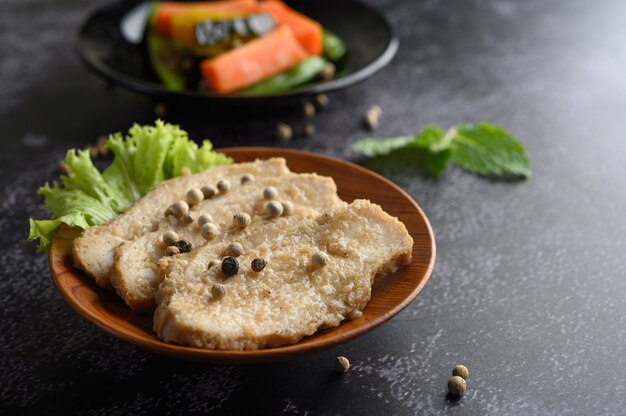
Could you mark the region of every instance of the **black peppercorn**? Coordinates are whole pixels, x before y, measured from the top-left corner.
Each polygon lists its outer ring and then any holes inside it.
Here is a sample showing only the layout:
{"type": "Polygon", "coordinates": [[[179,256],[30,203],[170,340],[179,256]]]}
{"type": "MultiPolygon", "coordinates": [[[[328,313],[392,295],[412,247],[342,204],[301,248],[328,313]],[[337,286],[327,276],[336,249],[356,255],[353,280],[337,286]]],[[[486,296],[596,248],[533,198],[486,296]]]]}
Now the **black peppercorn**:
{"type": "Polygon", "coordinates": [[[258,272],[262,271],[265,267],[267,263],[264,259],[260,258],[254,258],[251,263],[251,267],[253,271],[258,272]]]}
{"type": "Polygon", "coordinates": [[[173,244],[173,246],[177,247],[179,249],[180,253],[186,253],[191,251],[193,247],[191,243],[185,240],[180,240],[173,244]]]}
{"type": "Polygon", "coordinates": [[[239,263],[238,261],[235,257],[229,256],[223,259],[221,263],[221,269],[223,273],[227,276],[232,276],[238,273],[239,269],[239,263]]]}

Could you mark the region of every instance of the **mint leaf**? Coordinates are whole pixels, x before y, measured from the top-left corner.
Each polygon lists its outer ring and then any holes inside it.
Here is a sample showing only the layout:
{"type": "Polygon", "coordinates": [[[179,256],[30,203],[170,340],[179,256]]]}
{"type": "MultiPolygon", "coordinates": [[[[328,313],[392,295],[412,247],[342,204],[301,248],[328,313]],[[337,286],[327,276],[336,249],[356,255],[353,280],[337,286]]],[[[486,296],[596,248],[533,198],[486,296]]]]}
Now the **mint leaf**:
{"type": "Polygon", "coordinates": [[[387,154],[369,158],[363,161],[364,166],[370,169],[378,172],[382,174],[393,172],[403,172],[407,171],[412,174],[426,175],[430,175],[428,163],[428,154],[427,149],[422,148],[412,145],[396,149],[387,154]]]}
{"type": "Polygon", "coordinates": [[[415,141],[415,136],[405,136],[401,137],[384,139],[376,138],[367,138],[359,141],[353,144],[352,149],[357,152],[369,157],[373,157],[387,155],[396,149],[401,148],[414,141],[415,141]]]}
{"type": "Polygon", "coordinates": [[[377,171],[412,168],[419,173],[437,176],[444,172],[451,161],[467,171],[486,176],[525,177],[530,175],[529,161],[523,146],[510,134],[500,127],[482,121],[476,126],[466,124],[453,127],[446,132],[434,126],[427,126],[417,136],[405,136],[387,139],[366,138],[352,145],[353,150],[370,158],[364,164],[377,171]]]}
{"type": "Polygon", "coordinates": [[[453,139],[453,135],[438,128],[433,126],[428,126],[415,138],[415,144],[420,147],[427,149],[427,153],[426,164],[428,169],[428,173],[434,176],[440,176],[448,166],[453,154],[453,149],[451,144],[453,139]]]}
{"type": "Polygon", "coordinates": [[[453,142],[454,153],[451,160],[460,167],[474,173],[486,176],[509,176],[527,178],[530,174],[529,161],[523,146],[511,135],[502,128],[482,121],[477,126],[463,125],[458,127],[453,142]]]}
{"type": "Polygon", "coordinates": [[[378,171],[393,169],[413,169],[422,174],[437,176],[441,174],[446,168],[452,155],[451,140],[443,130],[432,126],[428,126],[416,136],[408,136],[386,139],[367,138],[356,143],[352,146],[353,150],[371,158],[367,163],[368,167],[378,171]]]}

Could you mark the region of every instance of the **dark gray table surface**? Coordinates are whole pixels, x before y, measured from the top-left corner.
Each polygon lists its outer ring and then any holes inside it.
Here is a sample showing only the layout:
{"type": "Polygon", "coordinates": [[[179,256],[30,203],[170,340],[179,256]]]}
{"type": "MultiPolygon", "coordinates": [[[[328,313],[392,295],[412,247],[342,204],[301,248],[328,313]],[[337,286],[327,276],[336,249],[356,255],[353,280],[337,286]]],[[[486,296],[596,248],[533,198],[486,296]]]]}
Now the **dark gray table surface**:
{"type": "MultiPolygon", "coordinates": [[[[109,88],[82,67],[73,50],[74,31],[89,9],[105,1],[3,0],[0,18],[0,271],[0,412],[7,414],[143,414],[176,413],[332,415],[373,414],[571,415],[624,414],[626,406],[626,228],[624,218],[626,203],[626,3],[622,1],[387,0],[376,3],[395,25],[401,40],[400,52],[387,69],[365,83],[331,96],[332,106],[315,117],[316,137],[294,139],[285,146],[353,159],[349,144],[368,134],[359,125],[361,114],[372,104],[379,104],[384,112],[377,135],[392,136],[415,132],[425,125],[487,120],[507,127],[527,146],[534,173],[529,181],[517,183],[490,181],[453,169],[437,180],[398,174],[391,177],[420,203],[433,224],[439,253],[433,277],[420,297],[393,320],[364,336],[333,349],[291,362],[254,366],[219,366],[188,363],[152,355],[108,336],[72,311],[56,290],[50,278],[46,257],[25,241],[29,216],[42,216],[35,188],[57,176],[56,167],[68,147],[83,146],[102,134],[127,129],[132,122],[149,123],[154,120],[154,103],[135,93],[109,88]],[[467,393],[459,402],[446,399],[446,383],[453,364],[465,363],[471,371],[467,393]],[[352,370],[338,378],[332,371],[333,359],[341,353],[351,359],[352,370]]],[[[277,144],[271,137],[277,120],[300,124],[299,117],[287,115],[266,118],[238,116],[232,120],[170,108],[166,120],[182,124],[195,138],[210,137],[217,146],[277,144]]]]}

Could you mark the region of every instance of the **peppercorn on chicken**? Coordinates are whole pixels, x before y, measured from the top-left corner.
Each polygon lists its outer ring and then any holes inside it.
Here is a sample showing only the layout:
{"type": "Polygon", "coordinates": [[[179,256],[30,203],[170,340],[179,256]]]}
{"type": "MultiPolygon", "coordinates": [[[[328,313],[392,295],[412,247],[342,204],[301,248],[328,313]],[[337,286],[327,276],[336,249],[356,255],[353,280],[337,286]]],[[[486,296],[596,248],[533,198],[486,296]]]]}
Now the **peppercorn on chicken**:
{"type": "Polygon", "coordinates": [[[173,232],[177,240],[185,241],[199,249],[208,244],[227,244],[242,235],[244,228],[248,227],[247,235],[256,240],[269,238],[262,222],[255,221],[253,226],[245,224],[252,218],[273,216],[265,207],[273,203],[279,206],[283,215],[283,205],[291,204],[290,223],[297,224],[303,219],[314,217],[321,211],[340,202],[334,181],[330,178],[320,176],[313,174],[290,174],[278,177],[267,177],[241,184],[237,181],[233,181],[232,188],[227,192],[205,200],[191,207],[189,212],[192,222],[188,223],[182,218],[171,215],[156,224],[158,228],[122,245],[115,250],[115,265],[110,279],[117,292],[134,311],[149,311],[155,308],[154,295],[160,281],[157,268],[158,260],[163,257],[168,246],[168,242],[164,240],[164,233],[173,232]],[[215,225],[216,235],[203,235],[203,221],[215,225]],[[234,223],[238,217],[245,218],[239,223],[234,223]],[[274,197],[277,201],[268,201],[267,196],[274,197]]]}

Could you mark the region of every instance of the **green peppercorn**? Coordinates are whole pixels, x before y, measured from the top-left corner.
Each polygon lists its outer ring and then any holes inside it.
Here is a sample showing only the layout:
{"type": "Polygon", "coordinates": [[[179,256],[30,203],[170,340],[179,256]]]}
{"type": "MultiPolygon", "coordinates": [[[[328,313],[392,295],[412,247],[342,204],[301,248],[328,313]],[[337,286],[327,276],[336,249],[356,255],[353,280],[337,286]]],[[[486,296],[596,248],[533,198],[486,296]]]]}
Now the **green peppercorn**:
{"type": "Polygon", "coordinates": [[[370,130],[374,130],[378,127],[379,123],[379,117],[373,113],[367,113],[364,119],[365,126],[370,130]]]}
{"type": "Polygon", "coordinates": [[[275,201],[271,201],[266,204],[266,210],[270,217],[275,218],[280,217],[283,213],[283,205],[279,202],[275,201]]]}
{"type": "Polygon", "coordinates": [[[207,214],[203,214],[199,216],[198,220],[198,224],[201,226],[205,225],[205,224],[213,222],[212,221],[212,217],[209,215],[207,214]]]}
{"type": "Polygon", "coordinates": [[[254,181],[255,178],[254,177],[252,174],[244,174],[241,178],[241,183],[242,185],[247,183],[250,182],[254,181]]]}
{"type": "Polygon", "coordinates": [[[213,186],[208,185],[202,187],[201,190],[205,198],[211,198],[215,196],[218,192],[218,190],[213,186]]]}
{"type": "Polygon", "coordinates": [[[454,376],[449,380],[448,385],[448,389],[451,394],[457,396],[462,396],[464,393],[467,387],[467,385],[466,381],[462,378],[458,376],[454,376]]]}
{"type": "Polygon", "coordinates": [[[467,380],[469,373],[469,372],[466,366],[462,365],[457,365],[453,368],[452,373],[453,376],[458,376],[464,379],[465,380],[467,380]]]}
{"type": "Polygon", "coordinates": [[[344,373],[347,372],[350,367],[350,365],[349,361],[346,357],[342,356],[340,356],[336,358],[335,363],[335,370],[340,373],[344,373]]]}
{"type": "Polygon", "coordinates": [[[265,188],[263,192],[263,196],[265,199],[272,200],[277,198],[278,194],[278,192],[276,188],[272,186],[269,186],[265,188]]]}
{"type": "Polygon", "coordinates": [[[311,260],[312,264],[317,267],[322,267],[328,264],[330,260],[329,256],[326,253],[322,252],[317,252],[312,255],[311,260]]]}
{"type": "Polygon", "coordinates": [[[375,105],[370,107],[366,113],[364,120],[365,124],[368,129],[373,130],[377,128],[379,123],[380,116],[382,115],[382,111],[381,106],[375,105]]]}
{"type": "Polygon", "coordinates": [[[200,227],[201,234],[205,239],[209,240],[213,238],[218,234],[219,234],[219,230],[215,224],[211,223],[205,223],[200,227]]]}
{"type": "Polygon", "coordinates": [[[204,194],[201,189],[195,188],[190,188],[186,195],[186,202],[190,205],[195,205],[201,203],[204,198],[204,194]]]}
{"type": "Polygon", "coordinates": [[[280,142],[285,142],[289,141],[292,137],[293,132],[291,127],[287,124],[283,123],[278,123],[276,127],[276,131],[275,133],[277,140],[282,141],[280,142]]]}
{"type": "Polygon", "coordinates": [[[336,68],[334,64],[330,62],[327,62],[320,73],[321,78],[325,81],[328,81],[334,78],[336,72],[336,68]]]}
{"type": "Polygon", "coordinates": [[[176,242],[180,240],[178,234],[171,230],[165,233],[162,238],[163,242],[169,246],[173,245],[176,242]]]}
{"type": "Polygon", "coordinates": [[[217,189],[218,189],[220,193],[225,193],[229,191],[230,189],[230,182],[227,180],[220,180],[217,184],[217,189]]]}
{"type": "Polygon", "coordinates": [[[170,207],[171,211],[175,216],[180,218],[181,217],[189,212],[189,206],[186,201],[185,201],[180,200],[175,203],[170,207]]]}
{"type": "Polygon", "coordinates": [[[302,110],[303,115],[308,118],[311,118],[315,115],[315,111],[316,113],[315,107],[312,103],[307,101],[303,103],[302,110]]]}
{"type": "Polygon", "coordinates": [[[310,137],[314,135],[316,130],[315,127],[315,125],[311,123],[307,123],[304,125],[303,132],[304,136],[306,137],[310,137]]]}
{"type": "Polygon", "coordinates": [[[237,243],[232,243],[228,245],[226,249],[226,253],[228,256],[237,257],[241,256],[243,253],[243,246],[239,243],[235,242],[237,243]]]}
{"type": "Polygon", "coordinates": [[[217,284],[212,287],[211,292],[212,296],[216,299],[218,299],[222,298],[225,294],[225,289],[223,285],[222,285],[217,284]]]}
{"type": "Polygon", "coordinates": [[[172,255],[180,254],[180,250],[175,246],[173,245],[166,248],[165,253],[166,256],[174,256],[172,255]]]}
{"type": "Polygon", "coordinates": [[[327,107],[329,104],[329,99],[326,95],[322,94],[320,94],[315,97],[315,102],[318,107],[321,108],[327,107]]]}
{"type": "Polygon", "coordinates": [[[249,214],[242,212],[235,214],[233,218],[233,225],[239,228],[246,228],[251,222],[251,218],[249,214]]]}
{"type": "Polygon", "coordinates": [[[293,205],[292,203],[288,201],[281,202],[281,203],[283,210],[283,214],[281,215],[287,216],[291,215],[293,212],[293,205]]]}

